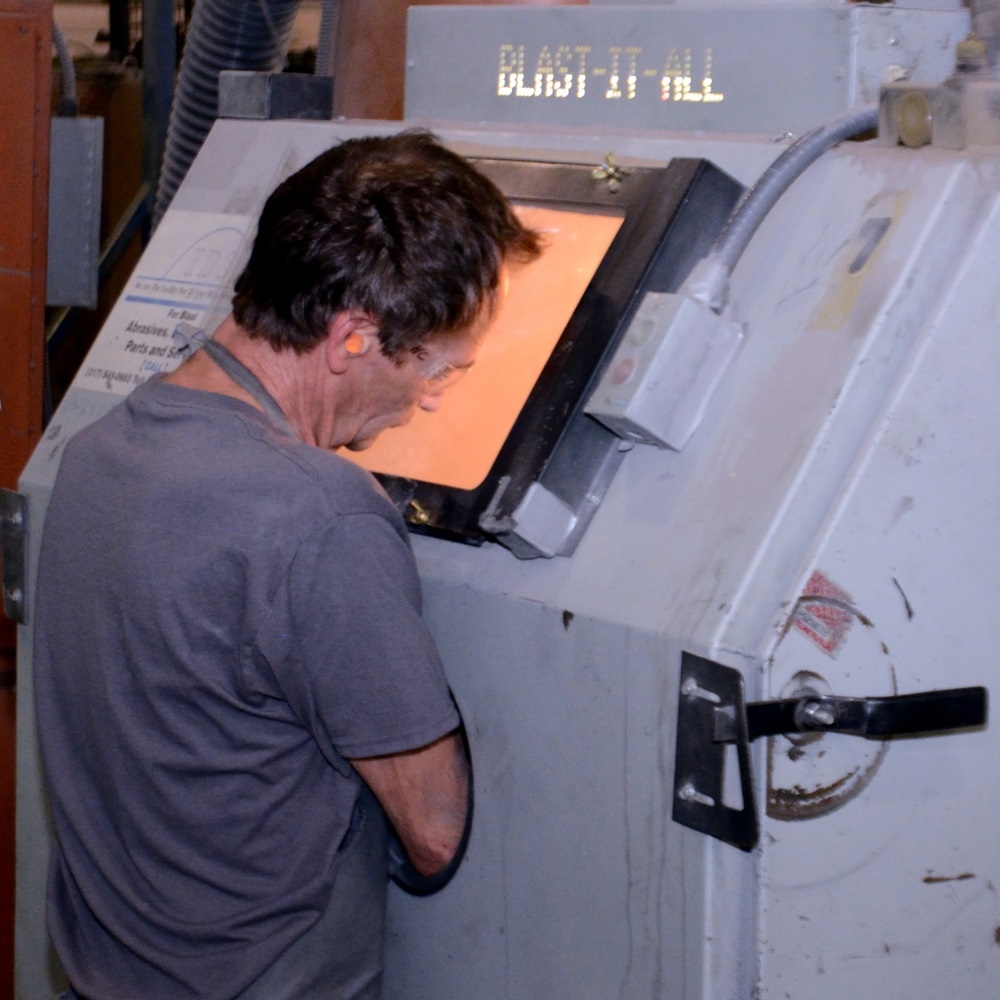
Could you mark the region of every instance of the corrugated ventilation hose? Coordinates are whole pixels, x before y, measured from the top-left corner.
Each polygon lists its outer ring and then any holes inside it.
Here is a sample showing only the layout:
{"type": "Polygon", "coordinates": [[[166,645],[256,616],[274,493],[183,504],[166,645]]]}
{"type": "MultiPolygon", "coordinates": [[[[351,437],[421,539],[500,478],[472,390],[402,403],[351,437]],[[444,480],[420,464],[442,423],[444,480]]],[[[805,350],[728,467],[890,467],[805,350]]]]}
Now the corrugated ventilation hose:
{"type": "Polygon", "coordinates": [[[161,219],[217,116],[219,75],[222,70],[280,71],[284,64],[299,0],[198,0],[194,7],[172,105],[163,163],[159,178],[154,215],[154,226],[161,219]]]}

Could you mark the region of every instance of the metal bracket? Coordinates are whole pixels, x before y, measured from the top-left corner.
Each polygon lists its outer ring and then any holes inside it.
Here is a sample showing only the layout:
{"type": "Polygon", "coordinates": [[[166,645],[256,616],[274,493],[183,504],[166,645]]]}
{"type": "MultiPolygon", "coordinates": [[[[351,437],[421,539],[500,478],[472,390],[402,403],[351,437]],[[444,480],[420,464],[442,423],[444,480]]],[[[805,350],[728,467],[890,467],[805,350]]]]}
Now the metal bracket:
{"type": "Polygon", "coordinates": [[[25,624],[26,538],[27,502],[25,497],[11,490],[5,488],[0,490],[0,568],[2,572],[2,587],[3,609],[7,617],[20,624],[25,624]]]}
{"type": "Polygon", "coordinates": [[[620,189],[622,181],[627,177],[629,172],[621,168],[612,152],[608,152],[603,162],[593,170],[591,175],[594,180],[607,182],[609,192],[614,194],[620,189]]]}
{"type": "Polygon", "coordinates": [[[758,737],[800,732],[833,732],[876,739],[906,737],[984,727],[987,720],[987,690],[981,686],[875,698],[840,697],[807,693],[797,698],[746,704],[741,672],[684,651],[682,658],[677,727],[673,820],[747,851],[758,844],[759,826],[749,746],[758,737]],[[724,802],[727,746],[735,749],[742,803],[739,807],[724,802]]]}

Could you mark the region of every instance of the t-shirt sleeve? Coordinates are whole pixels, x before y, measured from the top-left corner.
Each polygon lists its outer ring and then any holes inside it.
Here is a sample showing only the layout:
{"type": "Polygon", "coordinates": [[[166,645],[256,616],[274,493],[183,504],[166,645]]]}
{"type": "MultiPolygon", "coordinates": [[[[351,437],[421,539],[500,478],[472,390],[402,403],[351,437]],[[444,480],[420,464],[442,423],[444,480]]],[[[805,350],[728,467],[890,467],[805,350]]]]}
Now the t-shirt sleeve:
{"type": "Polygon", "coordinates": [[[289,566],[285,585],[277,596],[267,627],[261,631],[261,647],[291,708],[330,760],[397,753],[425,746],[459,725],[436,646],[421,616],[420,583],[409,544],[388,519],[372,512],[336,516],[329,525],[300,545],[289,566]]]}

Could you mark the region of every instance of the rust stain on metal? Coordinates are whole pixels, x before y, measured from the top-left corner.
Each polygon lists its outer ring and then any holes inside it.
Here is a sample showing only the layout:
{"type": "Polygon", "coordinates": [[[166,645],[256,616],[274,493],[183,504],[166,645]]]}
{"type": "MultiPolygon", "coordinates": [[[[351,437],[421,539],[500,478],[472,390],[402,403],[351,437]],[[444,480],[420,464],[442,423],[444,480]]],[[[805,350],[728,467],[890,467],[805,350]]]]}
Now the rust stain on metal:
{"type": "Polygon", "coordinates": [[[829,810],[829,803],[837,798],[837,794],[853,778],[858,770],[853,770],[829,785],[814,789],[807,789],[800,785],[796,785],[791,788],[776,788],[768,790],[767,814],[772,817],[787,820],[809,818],[829,810]]]}
{"type": "MultiPolygon", "coordinates": [[[[818,732],[805,738],[771,738],[767,745],[767,789],[764,801],[767,815],[775,820],[792,821],[817,818],[831,813],[852,801],[867,789],[884,762],[890,746],[889,741],[866,741],[862,761],[855,755],[854,766],[835,778],[828,771],[811,780],[815,774],[809,766],[810,760],[824,758],[827,750],[804,746],[807,738],[812,743],[820,743],[825,737],[818,732]],[[790,749],[783,740],[793,744],[790,749]]],[[[794,628],[802,632],[832,658],[836,657],[851,625],[858,621],[864,628],[876,631],[874,621],[858,609],[850,594],[819,570],[814,570],[790,614],[780,627],[778,646],[794,628]]],[[[898,689],[892,661],[882,661],[890,671],[892,693],[898,689]]],[[[777,646],[761,669],[766,672],[774,668],[777,646]]],[[[875,639],[885,658],[890,656],[889,647],[876,633],[875,639]]]]}
{"type": "Polygon", "coordinates": [[[564,629],[568,631],[570,624],[574,617],[574,613],[565,609],[562,613],[562,621],[564,629]]]}
{"type": "MultiPolygon", "coordinates": [[[[793,821],[811,819],[831,813],[854,799],[867,788],[882,765],[889,747],[884,741],[878,748],[876,755],[866,765],[854,768],[830,784],[813,788],[806,788],[799,784],[786,788],[775,787],[768,785],[766,801],[766,812],[769,817],[783,821],[793,821]]],[[[774,740],[768,746],[768,775],[773,774],[774,740]]]]}
{"type": "Polygon", "coordinates": [[[1000,945],[1000,926],[995,928],[994,935],[994,939],[997,944],[1000,945]]]}

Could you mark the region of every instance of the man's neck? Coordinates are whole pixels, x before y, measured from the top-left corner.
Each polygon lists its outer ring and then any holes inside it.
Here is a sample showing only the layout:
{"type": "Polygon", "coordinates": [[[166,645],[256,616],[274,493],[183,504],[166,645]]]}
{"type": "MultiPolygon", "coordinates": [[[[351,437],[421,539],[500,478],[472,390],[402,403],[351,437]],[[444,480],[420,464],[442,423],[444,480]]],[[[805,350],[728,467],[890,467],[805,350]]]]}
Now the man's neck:
{"type": "MultiPolygon", "coordinates": [[[[276,351],[265,339],[250,337],[230,315],[219,327],[212,338],[229,352],[256,377],[284,414],[297,437],[309,444],[319,444],[317,430],[311,419],[317,411],[309,402],[319,390],[318,382],[322,376],[321,366],[309,353],[299,354],[291,350],[276,351]]],[[[240,400],[260,410],[264,408],[254,395],[235,381],[205,351],[199,350],[177,369],[165,377],[166,381],[194,389],[226,395],[240,400]]]]}

